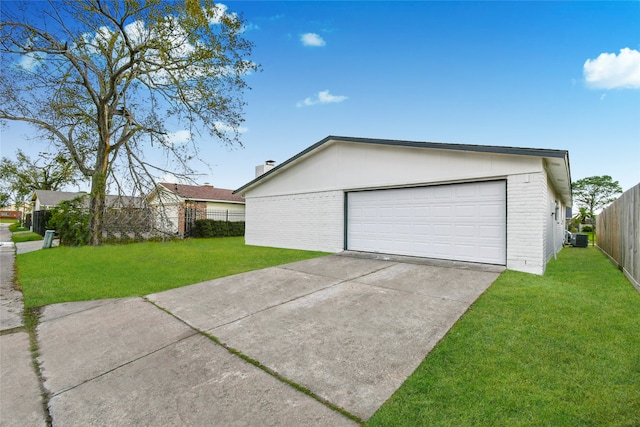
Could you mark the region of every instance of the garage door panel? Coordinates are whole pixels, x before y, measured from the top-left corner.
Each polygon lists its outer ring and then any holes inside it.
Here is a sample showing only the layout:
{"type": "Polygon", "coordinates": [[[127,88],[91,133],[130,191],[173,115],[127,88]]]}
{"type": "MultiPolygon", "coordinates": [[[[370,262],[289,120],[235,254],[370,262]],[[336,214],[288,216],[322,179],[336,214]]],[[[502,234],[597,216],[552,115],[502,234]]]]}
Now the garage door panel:
{"type": "Polygon", "coordinates": [[[454,227],[455,233],[455,237],[460,238],[474,239],[475,241],[477,228],[473,225],[470,225],[462,226],[459,225],[454,227]]]}
{"type": "Polygon", "coordinates": [[[347,248],[353,250],[481,262],[504,265],[506,261],[506,187],[504,181],[446,185],[441,186],[355,192],[348,194],[347,248]]]}
{"type": "Polygon", "coordinates": [[[499,236],[501,231],[501,227],[497,226],[481,225],[478,228],[480,238],[485,238],[490,239],[493,241],[499,241],[499,238],[495,236],[499,236]]]}
{"type": "Polygon", "coordinates": [[[482,204],[477,206],[477,215],[480,217],[497,217],[501,218],[505,215],[500,204],[494,202],[494,204],[482,204]]]}
{"type": "Polygon", "coordinates": [[[464,220],[472,220],[477,217],[477,205],[467,204],[465,205],[459,205],[455,206],[454,211],[455,216],[459,221],[464,220]]]}

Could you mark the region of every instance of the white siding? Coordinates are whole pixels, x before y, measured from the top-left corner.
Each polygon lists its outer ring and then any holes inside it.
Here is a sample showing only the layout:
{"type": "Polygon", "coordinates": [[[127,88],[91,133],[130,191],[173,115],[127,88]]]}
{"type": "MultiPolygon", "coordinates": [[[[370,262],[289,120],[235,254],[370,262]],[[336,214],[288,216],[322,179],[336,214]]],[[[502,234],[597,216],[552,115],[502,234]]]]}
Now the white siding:
{"type": "Polygon", "coordinates": [[[266,197],[259,197],[247,199],[245,214],[246,218],[245,241],[247,245],[253,245],[334,252],[343,251],[344,241],[344,193],[340,191],[308,193],[266,197]]]}
{"type": "Polygon", "coordinates": [[[183,202],[176,194],[165,189],[158,188],[148,200],[149,205],[154,208],[154,217],[155,227],[163,233],[174,234],[178,233],[178,205],[183,202]]]}
{"type": "Polygon", "coordinates": [[[564,236],[564,206],[561,202],[560,198],[555,191],[550,180],[547,179],[546,184],[546,202],[548,207],[545,228],[545,264],[561,249],[564,236]],[[556,216],[556,202],[558,209],[556,216]]]}
{"type": "Polygon", "coordinates": [[[219,211],[240,212],[245,212],[245,207],[244,203],[236,203],[214,202],[207,202],[206,205],[207,210],[219,211]]]}
{"type": "Polygon", "coordinates": [[[543,171],[542,161],[539,157],[414,148],[351,143],[338,143],[319,150],[312,155],[298,161],[291,167],[286,167],[254,188],[249,189],[245,194],[246,198],[311,192],[341,190],[354,190],[371,188],[402,187],[409,185],[427,185],[438,183],[476,181],[504,178],[508,175],[543,171]]]}
{"type": "Polygon", "coordinates": [[[220,220],[224,219],[231,222],[244,221],[245,205],[244,203],[236,203],[214,202],[206,202],[206,209],[210,218],[220,220]]]}

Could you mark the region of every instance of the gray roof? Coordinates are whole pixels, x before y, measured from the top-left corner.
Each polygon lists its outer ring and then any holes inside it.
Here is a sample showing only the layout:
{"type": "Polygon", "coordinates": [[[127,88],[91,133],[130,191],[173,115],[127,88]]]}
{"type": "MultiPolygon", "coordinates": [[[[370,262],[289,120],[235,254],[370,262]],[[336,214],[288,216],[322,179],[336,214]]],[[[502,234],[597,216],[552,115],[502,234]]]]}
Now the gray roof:
{"type": "MultiPolygon", "coordinates": [[[[70,200],[79,197],[85,197],[85,207],[89,207],[89,194],[85,192],[71,192],[44,190],[36,190],[31,199],[32,201],[39,200],[41,205],[49,207],[58,205],[60,202],[70,200]]],[[[129,207],[143,207],[145,198],[130,196],[106,195],[106,206],[116,208],[129,207]]]]}
{"type": "Polygon", "coordinates": [[[571,189],[569,163],[568,150],[562,150],[500,146],[494,146],[448,143],[426,142],[351,137],[335,136],[328,136],[304,150],[234,191],[234,193],[240,193],[246,189],[253,186],[262,180],[276,173],[288,165],[318,149],[322,146],[329,143],[339,141],[357,143],[392,146],[463,151],[485,153],[541,157],[551,159],[563,159],[549,162],[551,174],[560,177],[559,182],[565,182],[564,189],[558,189],[571,204],[571,189]]]}
{"type": "Polygon", "coordinates": [[[36,190],[32,197],[31,201],[39,200],[40,205],[49,206],[57,206],[60,202],[74,199],[74,198],[87,195],[87,192],[66,192],[62,191],[42,190],[36,190]]]}

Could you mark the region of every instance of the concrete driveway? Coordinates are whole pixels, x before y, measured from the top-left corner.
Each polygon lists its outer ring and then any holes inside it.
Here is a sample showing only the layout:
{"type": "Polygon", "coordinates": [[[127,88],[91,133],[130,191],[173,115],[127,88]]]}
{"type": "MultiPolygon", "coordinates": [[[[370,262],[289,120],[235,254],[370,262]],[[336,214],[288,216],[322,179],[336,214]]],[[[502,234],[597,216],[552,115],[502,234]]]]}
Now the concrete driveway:
{"type": "Polygon", "coordinates": [[[502,268],[456,263],[417,263],[415,259],[385,258],[346,253],[275,267],[193,285],[139,298],[60,304],[44,308],[38,329],[41,368],[45,389],[50,392],[49,412],[55,425],[253,425],[348,426],[367,419],[389,398],[472,303],[497,278],[502,268]]]}

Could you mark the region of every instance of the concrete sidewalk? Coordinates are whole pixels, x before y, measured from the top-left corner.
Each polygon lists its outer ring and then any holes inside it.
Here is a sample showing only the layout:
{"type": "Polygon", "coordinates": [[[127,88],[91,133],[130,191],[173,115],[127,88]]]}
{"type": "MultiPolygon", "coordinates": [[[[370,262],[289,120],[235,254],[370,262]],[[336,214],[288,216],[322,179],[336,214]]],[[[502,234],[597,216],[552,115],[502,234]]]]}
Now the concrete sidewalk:
{"type": "Polygon", "coordinates": [[[237,275],[138,298],[61,304],[45,307],[37,328],[44,385],[50,396],[48,409],[55,425],[273,425],[338,426],[358,425],[354,419],[366,420],[386,401],[476,298],[497,278],[499,272],[334,255],[237,275]]]}
{"type": "MultiPolygon", "coordinates": [[[[43,248],[43,240],[36,241],[22,242],[15,244],[17,254],[20,254],[44,249],[43,248]]],[[[56,247],[59,246],[59,239],[54,239],[52,242],[52,247],[56,247]]]]}
{"type": "Polygon", "coordinates": [[[40,384],[32,363],[29,334],[24,330],[22,293],[14,287],[14,279],[15,247],[11,242],[11,234],[8,230],[9,224],[0,223],[0,281],[0,426],[46,426],[46,420],[40,392],[40,384]]]}

